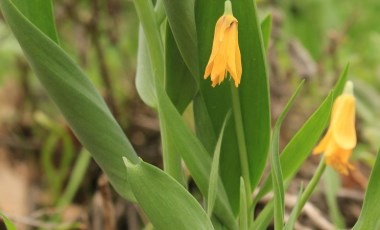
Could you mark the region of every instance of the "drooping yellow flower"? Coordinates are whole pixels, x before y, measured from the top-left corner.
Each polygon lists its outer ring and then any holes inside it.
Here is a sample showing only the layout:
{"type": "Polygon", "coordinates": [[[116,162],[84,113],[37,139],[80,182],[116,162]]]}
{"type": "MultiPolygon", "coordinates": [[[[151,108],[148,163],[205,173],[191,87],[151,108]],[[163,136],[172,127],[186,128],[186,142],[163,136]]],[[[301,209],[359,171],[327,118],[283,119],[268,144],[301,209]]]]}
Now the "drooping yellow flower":
{"type": "Polygon", "coordinates": [[[226,0],[225,5],[225,11],[224,15],[219,18],[216,24],[213,43],[212,52],[209,60],[205,70],[204,78],[206,79],[211,75],[212,86],[214,87],[222,82],[227,75],[227,70],[233,78],[236,88],[240,84],[242,71],[241,60],[241,56],[238,41],[238,21],[232,14],[231,2],[226,0]]]}
{"type": "Polygon", "coordinates": [[[355,98],[352,93],[353,89],[352,82],[347,82],[345,88],[345,92],[341,95],[337,97],[333,105],[333,106],[330,124],[327,132],[325,136],[313,150],[313,154],[319,154],[323,152],[325,156],[325,163],[333,167],[337,171],[342,174],[347,175],[349,171],[353,166],[349,163],[349,159],[355,146],[357,141],[356,137],[355,122],[355,98]]]}

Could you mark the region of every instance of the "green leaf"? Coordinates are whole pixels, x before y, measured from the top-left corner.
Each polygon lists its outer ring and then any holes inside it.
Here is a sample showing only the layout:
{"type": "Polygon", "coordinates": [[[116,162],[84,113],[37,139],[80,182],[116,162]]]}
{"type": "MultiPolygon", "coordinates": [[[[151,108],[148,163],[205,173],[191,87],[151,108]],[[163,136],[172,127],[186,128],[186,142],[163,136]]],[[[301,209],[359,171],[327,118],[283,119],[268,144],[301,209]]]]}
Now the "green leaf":
{"type": "MultiPolygon", "coordinates": [[[[173,162],[181,156],[186,164],[197,185],[200,189],[203,195],[207,195],[210,171],[211,159],[208,153],[199,141],[184,123],[180,115],[165,91],[163,83],[160,79],[163,75],[161,71],[161,59],[160,39],[157,35],[159,31],[151,25],[156,24],[155,20],[152,16],[153,12],[152,6],[150,0],[135,1],[135,6],[146,34],[151,63],[154,70],[153,73],[155,83],[155,87],[158,100],[158,109],[161,128],[165,132],[162,132],[163,144],[165,144],[164,153],[169,161],[173,162]]],[[[214,211],[215,215],[228,227],[234,229],[236,228],[236,222],[232,213],[222,184],[218,183],[219,188],[214,211]]]]}
{"type": "Polygon", "coordinates": [[[37,27],[47,36],[56,43],[59,44],[59,41],[56,29],[55,24],[53,13],[53,8],[51,0],[12,0],[13,3],[24,16],[37,27]]]}
{"type": "Polygon", "coordinates": [[[0,0],[0,6],[3,14],[10,27],[21,46],[30,64],[41,82],[70,125],[74,132],[81,142],[90,152],[98,164],[106,173],[115,189],[124,197],[132,199],[127,183],[126,176],[122,173],[125,167],[123,163],[120,159],[125,156],[131,161],[135,163],[140,161],[127,138],[107,107],[103,99],[89,80],[82,71],[54,41],[44,34],[27,19],[21,13],[10,0],[0,0]]]}
{"type": "Polygon", "coordinates": [[[137,164],[132,164],[127,158],[123,158],[125,164],[127,168],[127,175],[133,192],[139,204],[156,229],[175,230],[182,229],[186,230],[201,229],[209,230],[214,229],[210,220],[205,212],[200,205],[190,193],[181,185],[171,177],[156,167],[142,161],[137,164]]]}
{"type": "Polygon", "coordinates": [[[139,30],[138,53],[137,59],[136,82],[136,88],[139,95],[144,102],[151,107],[156,108],[157,104],[157,100],[155,90],[152,68],[146,43],[145,35],[141,25],[139,30]]]}
{"type": "Polygon", "coordinates": [[[275,229],[282,229],[284,222],[284,213],[285,209],[284,204],[284,186],[281,166],[279,156],[279,143],[280,129],[283,121],[289,110],[294,103],[303,85],[304,81],[302,81],[290,99],[278,118],[273,130],[271,149],[271,172],[274,191],[274,209],[275,225],[275,229]]]}
{"type": "Polygon", "coordinates": [[[215,149],[212,161],[209,183],[207,202],[207,213],[210,218],[211,216],[215,202],[218,187],[219,175],[219,167],[220,151],[225,128],[226,124],[229,119],[231,113],[228,113],[226,117],[221,130],[219,136],[215,149]]]}
{"type": "Polygon", "coordinates": [[[264,46],[265,50],[268,50],[269,46],[270,39],[271,35],[272,23],[272,16],[273,15],[269,14],[261,21],[261,29],[263,38],[264,46]]]}
{"type": "Polygon", "coordinates": [[[215,144],[217,140],[217,134],[214,130],[213,125],[213,123],[209,114],[208,113],[205,101],[200,91],[198,91],[198,92],[195,96],[193,102],[193,108],[195,120],[196,127],[202,127],[202,129],[198,128],[196,128],[196,133],[198,138],[204,146],[207,151],[208,155],[212,156],[215,144]]]}
{"type": "Polygon", "coordinates": [[[293,208],[289,218],[284,228],[284,230],[293,230],[294,228],[294,226],[298,216],[298,209],[299,211],[302,207],[301,208],[302,203],[300,202],[301,200],[302,195],[303,191],[303,186],[302,183],[299,192],[297,201],[294,208],[293,208]]]}
{"type": "Polygon", "coordinates": [[[173,36],[170,26],[168,25],[166,29],[165,62],[166,67],[165,70],[165,89],[173,103],[181,114],[182,114],[193,98],[197,90],[196,83],[182,57],[173,36]]]}
{"type": "Polygon", "coordinates": [[[344,71],[343,72],[340,76],[338,80],[337,81],[333,90],[334,95],[334,99],[339,96],[343,91],[345,86],[346,80],[347,82],[348,73],[350,65],[349,62],[345,67],[344,71]]]}
{"type": "Polygon", "coordinates": [[[193,98],[197,90],[197,84],[199,72],[197,40],[194,13],[194,1],[163,0],[165,8],[169,26],[167,26],[166,41],[165,51],[166,59],[165,88],[174,104],[181,114],[193,98]]]}
{"type": "MultiPolygon", "coordinates": [[[[158,109],[161,122],[161,128],[165,130],[165,136],[166,144],[171,150],[173,154],[180,154],[183,159],[193,178],[203,195],[207,195],[209,183],[210,169],[212,160],[203,146],[200,142],[184,123],[180,115],[170,100],[163,88],[159,86],[157,89],[157,94],[159,101],[159,105],[158,109]]],[[[223,185],[218,182],[218,192],[215,204],[214,212],[219,219],[227,226],[232,229],[236,229],[236,222],[232,213],[223,185]]]]}
{"type": "Polygon", "coordinates": [[[380,149],[377,155],[376,160],[373,168],[371,174],[366,192],[361,212],[359,218],[357,222],[353,228],[353,230],[379,229],[380,225],[379,212],[380,214],[380,183],[379,179],[380,171],[380,149]]]}
{"type": "Polygon", "coordinates": [[[0,211],[0,216],[3,221],[5,225],[7,230],[16,230],[16,228],[12,222],[0,211]]]}
{"type": "Polygon", "coordinates": [[[245,185],[244,180],[241,176],[240,181],[240,205],[239,218],[239,222],[240,230],[247,230],[248,228],[248,219],[247,200],[246,189],[245,185]]]}
{"type": "MultiPolygon", "coordinates": [[[[268,153],[270,134],[270,116],[268,84],[266,65],[263,43],[260,26],[258,21],[255,1],[247,0],[232,0],[232,7],[233,13],[239,22],[238,28],[239,38],[239,42],[242,58],[242,79],[238,90],[244,130],[251,184],[252,190],[256,187],[264,169],[268,153]]],[[[231,107],[231,94],[227,80],[217,87],[213,88],[209,79],[205,80],[201,79],[206,65],[210,57],[215,25],[218,18],[223,15],[224,0],[212,1],[196,0],[195,5],[195,11],[198,41],[198,46],[200,61],[200,88],[203,101],[198,108],[193,108],[197,111],[196,116],[196,126],[199,132],[213,132],[215,137],[223,122],[224,115],[231,107]],[[198,122],[199,115],[203,121],[208,120],[212,122],[212,130],[206,130],[204,123],[198,122]],[[209,119],[205,119],[208,115],[209,119]]],[[[226,126],[225,142],[223,140],[221,155],[221,176],[235,214],[237,215],[239,208],[239,186],[241,174],[236,133],[234,122],[226,126]]],[[[205,143],[205,141],[213,141],[212,138],[203,140],[205,146],[214,146],[215,143],[205,143]]],[[[195,102],[194,107],[199,106],[195,102]]]]}
{"type": "Polygon", "coordinates": [[[284,220],[284,190],[282,173],[278,152],[278,133],[277,135],[277,144],[272,143],[274,144],[272,145],[277,145],[277,152],[275,146],[272,147],[271,154],[271,168],[272,182],[274,193],[274,220],[275,230],[279,230],[283,228],[284,220]]]}
{"type": "MultiPolygon", "coordinates": [[[[164,92],[165,70],[164,52],[161,34],[158,20],[160,20],[161,16],[162,6],[161,1],[157,2],[156,8],[157,12],[154,11],[152,1],[148,0],[135,0],[134,4],[143,29],[144,30],[150,61],[152,68],[152,73],[156,96],[159,90],[161,95],[167,96],[166,92],[164,92]]],[[[163,153],[164,170],[170,175],[180,182],[184,182],[181,165],[181,156],[177,153],[176,153],[167,137],[167,129],[163,120],[160,115],[160,124],[162,137],[163,153]]],[[[159,108],[161,107],[160,98],[159,96],[158,99],[157,104],[159,108]]],[[[170,100],[168,104],[171,104],[170,100]]]]}
{"type": "Polygon", "coordinates": [[[195,23],[194,10],[194,0],[183,1],[173,0],[163,0],[169,25],[173,34],[174,39],[186,65],[196,80],[198,80],[199,71],[198,62],[198,55],[197,40],[195,23]]]}
{"type": "MultiPolygon", "coordinates": [[[[304,161],[309,155],[323,132],[328,123],[333,102],[336,97],[342,93],[347,77],[349,65],[347,65],[344,71],[341,75],[333,90],[317,109],[297,132],[286,146],[280,155],[281,166],[283,174],[284,180],[290,180],[301,166],[304,161]],[[288,163],[292,161],[292,165],[288,163]]],[[[259,200],[272,189],[272,185],[271,176],[269,176],[264,182],[258,194],[255,198],[254,203],[255,203],[259,200]]]]}

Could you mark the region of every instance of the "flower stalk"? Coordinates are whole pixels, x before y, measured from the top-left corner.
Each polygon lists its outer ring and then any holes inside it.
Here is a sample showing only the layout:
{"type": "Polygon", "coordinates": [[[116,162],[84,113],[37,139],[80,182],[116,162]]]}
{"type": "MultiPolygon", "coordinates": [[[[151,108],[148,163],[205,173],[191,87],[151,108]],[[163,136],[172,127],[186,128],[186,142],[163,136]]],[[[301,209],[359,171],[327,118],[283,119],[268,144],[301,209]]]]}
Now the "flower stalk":
{"type": "Polygon", "coordinates": [[[325,159],[323,156],[311,180],[308,184],[300,199],[300,205],[298,210],[297,211],[297,217],[298,217],[302,209],[306,203],[310,198],[316,186],[320,180],[321,177],[326,168],[325,159]]]}
{"type": "Polygon", "coordinates": [[[244,129],[241,112],[239,93],[237,88],[231,83],[230,85],[232,102],[232,107],[235,125],[235,129],[237,137],[239,155],[240,161],[241,173],[244,181],[246,192],[245,191],[246,196],[247,206],[248,212],[251,202],[251,187],[248,160],[247,154],[247,150],[245,138],[244,129]]]}

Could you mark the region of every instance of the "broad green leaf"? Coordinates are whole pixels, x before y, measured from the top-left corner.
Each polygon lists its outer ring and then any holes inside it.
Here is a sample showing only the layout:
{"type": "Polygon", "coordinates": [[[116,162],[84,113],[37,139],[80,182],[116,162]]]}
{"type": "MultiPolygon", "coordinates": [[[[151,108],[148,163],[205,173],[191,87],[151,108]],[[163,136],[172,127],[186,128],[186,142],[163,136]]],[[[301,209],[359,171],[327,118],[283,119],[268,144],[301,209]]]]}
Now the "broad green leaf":
{"type": "Polygon", "coordinates": [[[176,44],[170,27],[171,26],[167,25],[166,29],[165,62],[166,67],[165,70],[165,89],[173,103],[181,114],[182,114],[190,102],[193,98],[197,90],[196,83],[192,75],[184,61],[176,44]]]}
{"type": "MultiPolygon", "coordinates": [[[[155,13],[152,1],[148,0],[135,0],[134,2],[136,10],[140,20],[142,28],[144,32],[150,61],[152,69],[152,76],[155,94],[157,95],[159,90],[164,91],[164,68],[165,70],[164,61],[164,52],[162,40],[160,32],[160,27],[157,21],[159,17],[159,12],[155,13]]],[[[162,138],[163,152],[164,170],[182,184],[183,180],[183,177],[181,165],[181,158],[179,154],[175,152],[167,136],[167,128],[160,116],[160,123],[162,138]]],[[[158,1],[156,11],[162,11],[160,6],[162,2],[158,1]]],[[[157,102],[157,106],[160,107],[160,101],[158,98],[157,102]]],[[[167,96],[165,92],[160,93],[167,96]]]]}
{"type": "Polygon", "coordinates": [[[328,167],[325,172],[324,175],[324,184],[325,184],[324,188],[326,200],[328,207],[328,212],[331,219],[335,227],[339,229],[346,229],[343,216],[342,215],[339,209],[337,198],[337,194],[341,186],[340,175],[336,172],[330,167],[328,167]]]}
{"type": "MultiPolygon", "coordinates": [[[[181,155],[197,185],[200,189],[203,195],[207,195],[207,191],[209,182],[211,159],[209,155],[200,142],[184,123],[180,115],[168,96],[164,89],[162,78],[163,74],[160,58],[161,57],[160,40],[157,29],[151,25],[156,24],[153,15],[153,8],[149,0],[134,1],[137,11],[145,33],[146,34],[150,59],[152,66],[156,92],[158,100],[158,109],[161,128],[165,131],[162,133],[166,151],[164,153],[169,158],[178,159],[178,154],[181,155]],[[170,153],[166,152],[170,148],[170,153]]],[[[236,229],[236,222],[232,213],[222,184],[218,183],[219,188],[214,211],[215,215],[227,226],[232,229],[236,229]]]]}
{"type": "Polygon", "coordinates": [[[163,0],[168,20],[165,51],[166,61],[166,65],[165,88],[174,104],[181,113],[182,113],[194,96],[197,90],[197,82],[199,73],[197,41],[194,13],[194,0],[187,1],[163,0]]]}
{"type": "Polygon", "coordinates": [[[193,102],[193,108],[196,125],[198,127],[203,127],[200,129],[201,128],[196,128],[196,133],[198,138],[204,146],[210,156],[212,156],[215,144],[217,141],[217,133],[214,131],[213,124],[207,110],[206,104],[201,92],[199,90],[198,92],[195,96],[193,102]]]}
{"type": "Polygon", "coordinates": [[[353,230],[379,229],[380,225],[379,212],[380,214],[380,183],[379,179],[380,171],[380,150],[377,154],[376,160],[373,168],[371,174],[366,192],[361,212],[359,218],[357,222],[353,228],[353,230]]]}
{"type": "MultiPolygon", "coordinates": [[[[160,120],[162,121],[161,128],[165,130],[165,134],[166,143],[172,151],[172,153],[180,154],[189,170],[191,175],[199,188],[203,195],[207,195],[209,183],[210,169],[212,160],[203,146],[200,142],[184,123],[180,115],[170,100],[163,88],[159,86],[157,89],[157,94],[159,102],[159,106],[158,108],[160,120]]],[[[218,192],[215,204],[214,213],[223,223],[223,224],[232,229],[236,229],[236,222],[233,215],[222,183],[218,183],[218,192]]]]}
{"type": "Polygon", "coordinates": [[[280,129],[283,121],[289,110],[293,105],[302,87],[304,82],[302,81],[286,105],[284,109],[281,113],[277,120],[273,130],[271,148],[271,168],[272,182],[274,193],[274,209],[275,225],[275,229],[282,229],[284,224],[284,213],[285,209],[284,204],[284,196],[285,194],[284,189],[284,185],[281,166],[279,156],[279,143],[280,129]]]}
{"type": "Polygon", "coordinates": [[[51,0],[11,0],[14,4],[26,18],[27,18],[47,36],[56,43],[59,44],[59,40],[57,34],[53,13],[53,8],[51,0]]]}
{"type": "Polygon", "coordinates": [[[21,46],[30,64],[41,82],[70,125],[74,132],[81,142],[90,152],[95,160],[108,176],[112,184],[119,193],[127,198],[132,198],[128,188],[126,177],[122,172],[125,166],[120,159],[125,156],[131,161],[135,163],[140,161],[127,138],[107,107],[103,99],[89,80],[82,71],[64,51],[52,40],[38,29],[25,17],[21,13],[10,0],[0,0],[0,5],[3,15],[21,46]]]}
{"type": "MultiPolygon", "coordinates": [[[[322,103],[318,108],[304,124],[293,137],[283,150],[280,156],[281,165],[283,174],[284,180],[290,180],[301,166],[304,161],[309,155],[316,144],[328,123],[334,98],[336,98],[342,91],[346,81],[348,72],[348,64],[335,86],[333,91],[322,103]],[[292,161],[292,165],[288,163],[292,161]]],[[[272,183],[270,175],[265,181],[260,189],[259,194],[255,198],[254,204],[272,189],[272,183]]]]}
{"type": "Polygon", "coordinates": [[[0,216],[3,221],[5,225],[7,230],[16,230],[16,228],[12,222],[0,211],[0,216]]]}
{"type": "Polygon", "coordinates": [[[212,160],[211,170],[210,175],[208,191],[207,202],[207,213],[211,218],[211,216],[215,202],[218,187],[219,175],[219,166],[220,152],[222,140],[223,137],[226,124],[228,121],[231,113],[228,113],[226,117],[221,130],[219,136],[217,143],[215,147],[214,154],[212,160]]]}
{"type": "MultiPolygon", "coordinates": [[[[169,24],[175,41],[177,45],[179,51],[183,58],[184,62],[197,81],[198,79],[199,71],[197,41],[195,22],[194,13],[194,0],[181,1],[175,0],[163,0],[169,24]]],[[[195,87],[195,83],[192,82],[193,86],[190,87],[195,87]]]]}
{"type": "Polygon", "coordinates": [[[268,50],[269,46],[270,39],[272,26],[272,16],[273,15],[269,14],[261,21],[261,29],[263,37],[264,46],[265,50],[268,50]]]}
{"type": "MultiPolygon", "coordinates": [[[[270,134],[270,115],[268,85],[266,65],[263,43],[260,26],[257,17],[255,1],[247,0],[232,0],[232,7],[233,13],[239,22],[238,26],[239,42],[242,58],[242,79],[239,88],[239,98],[241,110],[241,115],[243,123],[250,175],[252,190],[256,187],[264,169],[268,153],[270,134]]],[[[231,94],[228,80],[216,87],[212,89],[210,79],[202,80],[203,73],[210,56],[216,21],[224,13],[224,0],[208,1],[200,0],[196,0],[195,5],[195,10],[200,67],[200,86],[201,94],[205,106],[201,103],[199,108],[194,108],[196,117],[196,125],[198,132],[213,132],[214,136],[221,127],[225,114],[231,107],[231,94]],[[198,116],[202,117],[202,121],[208,120],[212,122],[212,130],[204,130],[209,127],[199,122],[198,116]],[[208,115],[209,119],[205,119],[208,115]]],[[[225,142],[223,140],[221,155],[221,176],[235,214],[237,215],[239,208],[239,183],[241,174],[236,133],[234,123],[230,123],[226,128],[225,142]]],[[[211,138],[203,140],[204,146],[210,146],[204,141],[213,141],[211,138]]],[[[195,102],[194,107],[199,106],[195,102]]],[[[211,146],[216,145],[213,142],[211,146]]]]}
{"type": "Polygon", "coordinates": [[[127,158],[123,158],[125,164],[127,168],[127,175],[133,192],[139,204],[156,229],[169,230],[176,230],[180,229],[187,230],[200,229],[209,230],[214,229],[210,220],[205,212],[200,205],[190,193],[181,185],[171,177],[156,167],[142,161],[137,164],[132,164],[127,158]]]}
{"type": "Polygon", "coordinates": [[[293,230],[298,216],[298,209],[299,211],[302,207],[301,206],[301,199],[303,191],[303,185],[301,184],[300,190],[299,192],[297,201],[294,207],[293,208],[289,218],[285,226],[284,225],[284,230],[293,230]]]}
{"type": "Polygon", "coordinates": [[[136,78],[136,88],[138,93],[143,101],[148,105],[154,108],[157,106],[157,100],[156,96],[152,69],[148,51],[146,46],[146,42],[145,35],[143,30],[140,25],[139,34],[137,63],[136,78]]]}

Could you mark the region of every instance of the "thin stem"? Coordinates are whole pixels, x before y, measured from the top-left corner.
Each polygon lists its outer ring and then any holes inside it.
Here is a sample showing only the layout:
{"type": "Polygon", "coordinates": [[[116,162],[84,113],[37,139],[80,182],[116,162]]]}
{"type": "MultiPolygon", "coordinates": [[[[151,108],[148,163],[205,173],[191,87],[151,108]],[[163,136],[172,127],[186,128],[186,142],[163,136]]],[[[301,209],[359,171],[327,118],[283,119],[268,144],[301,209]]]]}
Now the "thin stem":
{"type": "Polygon", "coordinates": [[[300,202],[300,207],[297,211],[297,215],[298,217],[302,209],[306,203],[309,199],[316,186],[320,180],[321,177],[326,167],[325,160],[325,159],[323,156],[314,175],[309,183],[305,189],[305,190],[302,195],[300,202]]]}
{"type": "Polygon", "coordinates": [[[240,103],[239,93],[237,88],[231,83],[230,85],[232,101],[232,106],[235,123],[235,128],[237,136],[238,145],[240,161],[241,171],[243,179],[245,184],[247,200],[247,206],[248,212],[250,207],[251,199],[251,187],[249,169],[246,144],[243,124],[242,119],[240,103]]]}

